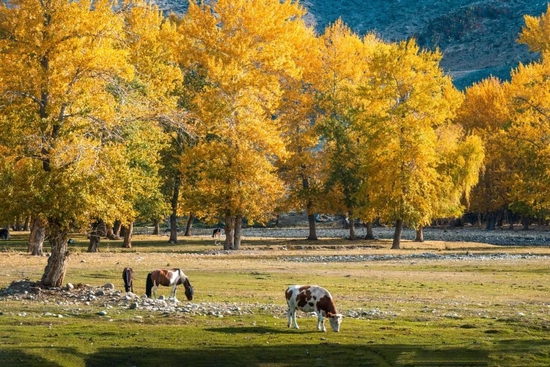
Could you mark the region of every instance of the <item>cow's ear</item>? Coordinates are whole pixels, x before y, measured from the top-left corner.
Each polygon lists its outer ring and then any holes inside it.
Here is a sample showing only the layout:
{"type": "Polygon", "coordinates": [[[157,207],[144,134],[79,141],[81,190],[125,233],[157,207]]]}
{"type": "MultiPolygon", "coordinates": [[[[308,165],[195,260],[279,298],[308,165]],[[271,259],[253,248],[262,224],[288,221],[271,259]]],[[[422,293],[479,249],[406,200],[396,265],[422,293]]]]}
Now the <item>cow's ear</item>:
{"type": "Polygon", "coordinates": [[[335,314],[330,312],[329,312],[327,312],[327,317],[333,318],[338,315],[335,314]]]}

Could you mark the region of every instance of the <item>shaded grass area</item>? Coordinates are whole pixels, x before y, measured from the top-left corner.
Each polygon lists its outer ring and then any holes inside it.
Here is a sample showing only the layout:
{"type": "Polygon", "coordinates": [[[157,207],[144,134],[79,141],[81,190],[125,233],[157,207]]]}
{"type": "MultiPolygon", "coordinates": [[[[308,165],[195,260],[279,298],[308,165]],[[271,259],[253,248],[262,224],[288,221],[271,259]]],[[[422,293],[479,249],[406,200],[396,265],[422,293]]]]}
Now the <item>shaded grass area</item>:
{"type": "Polygon", "coordinates": [[[346,320],[346,332],[322,334],[314,330],[314,321],[304,322],[300,330],[287,329],[284,320],[274,320],[267,317],[255,316],[226,320],[213,320],[202,317],[180,324],[160,320],[149,323],[78,319],[52,324],[1,320],[0,355],[2,366],[248,366],[293,366],[306,364],[317,366],[547,366],[550,349],[545,333],[528,327],[505,323],[489,328],[484,323],[474,327],[464,327],[464,321],[420,324],[410,322],[388,323],[384,321],[346,320]]]}
{"type": "MultiPolygon", "coordinates": [[[[252,314],[217,316],[193,316],[178,312],[169,314],[117,306],[108,307],[102,302],[61,301],[40,297],[36,299],[0,297],[0,366],[297,366],[536,366],[550,366],[550,302],[550,269],[547,258],[498,261],[451,261],[417,260],[413,261],[304,263],[285,261],[286,257],[350,253],[389,253],[382,241],[369,247],[344,246],[344,242],[329,240],[306,250],[266,249],[289,241],[253,240],[244,252],[210,254],[212,244],[202,238],[190,239],[190,244],[167,245],[164,241],[147,238],[136,242],[134,251],[115,251],[90,254],[76,250],[71,256],[65,281],[100,286],[110,281],[118,289],[122,288],[121,272],[126,265],[132,266],[136,273],[135,289],[138,295],[144,294],[145,274],[156,267],[182,267],[195,287],[195,303],[239,304],[252,308],[252,314]],[[287,329],[285,313],[271,313],[257,306],[273,304],[284,307],[283,293],[287,284],[316,283],[327,287],[335,298],[339,310],[346,315],[340,333],[320,333],[315,328],[315,319],[301,313],[298,320],[299,330],[287,329]],[[108,317],[97,316],[99,310],[107,310],[108,317]],[[357,317],[349,317],[349,312],[363,312],[357,317]]],[[[47,259],[4,248],[0,258],[0,289],[21,278],[39,279],[47,259]]],[[[447,253],[458,250],[448,243],[444,246],[454,250],[434,250],[428,242],[424,248],[404,251],[440,251],[447,253]]],[[[488,246],[475,248],[484,252],[503,251],[488,246]]],[[[158,293],[168,295],[169,288],[161,288],[158,293]]],[[[510,252],[526,250],[505,248],[510,252]]]]}

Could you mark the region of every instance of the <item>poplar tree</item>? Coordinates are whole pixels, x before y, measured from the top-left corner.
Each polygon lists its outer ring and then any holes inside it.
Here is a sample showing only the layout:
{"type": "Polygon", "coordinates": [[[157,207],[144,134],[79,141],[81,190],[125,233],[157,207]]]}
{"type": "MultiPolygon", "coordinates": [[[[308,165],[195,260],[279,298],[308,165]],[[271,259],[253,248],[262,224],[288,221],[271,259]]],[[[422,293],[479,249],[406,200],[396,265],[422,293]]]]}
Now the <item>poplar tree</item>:
{"type": "MultiPolygon", "coordinates": [[[[363,189],[369,197],[370,204],[386,223],[395,223],[395,230],[392,248],[399,248],[404,223],[416,228],[427,224],[440,213],[442,192],[448,192],[449,180],[442,179],[446,174],[442,168],[447,160],[442,160],[438,130],[443,128],[455,117],[455,113],[461,102],[462,96],[453,86],[450,77],[446,76],[439,66],[441,54],[420,49],[413,40],[391,44],[386,48],[381,48],[371,62],[368,81],[363,86],[362,93],[364,104],[362,112],[365,132],[365,144],[368,145],[370,154],[364,161],[365,174],[368,178],[363,189]]],[[[473,164],[470,169],[479,168],[480,164],[473,164]]],[[[471,188],[470,183],[462,187],[471,188]]]]}
{"type": "Polygon", "coordinates": [[[467,132],[474,134],[482,139],[485,151],[483,167],[479,175],[479,183],[472,189],[470,210],[487,215],[487,229],[495,229],[497,213],[509,207],[511,203],[510,188],[513,179],[510,174],[513,164],[508,155],[509,150],[506,146],[508,142],[506,130],[511,120],[510,100],[507,94],[505,85],[495,78],[491,77],[477,83],[466,89],[464,102],[459,109],[456,122],[462,125],[467,132]]]}
{"type": "Polygon", "coordinates": [[[284,186],[276,171],[276,161],[286,158],[287,154],[277,111],[281,102],[283,77],[297,77],[300,71],[293,57],[294,47],[306,27],[302,18],[306,11],[294,1],[262,0],[221,0],[212,3],[190,2],[188,12],[184,17],[181,28],[182,36],[181,63],[186,70],[192,70],[205,76],[203,89],[193,99],[194,107],[191,111],[197,120],[196,130],[198,138],[196,144],[184,152],[182,160],[182,175],[192,176],[198,191],[187,187],[182,190],[187,195],[184,200],[199,203],[207,213],[206,218],[216,223],[221,217],[225,223],[225,249],[238,249],[240,244],[240,231],[243,218],[251,222],[266,222],[284,195],[284,186]]]}
{"type": "Polygon", "coordinates": [[[95,219],[131,221],[138,215],[135,205],[138,196],[149,190],[148,181],[155,182],[149,175],[154,169],[159,130],[142,120],[146,97],[152,97],[151,90],[152,83],[143,76],[151,71],[157,72],[156,79],[162,71],[135,66],[134,52],[140,47],[129,48],[126,37],[129,18],[124,16],[133,6],[140,7],[143,2],[83,1],[53,0],[49,1],[15,0],[0,4],[0,144],[3,157],[13,168],[0,176],[12,175],[21,186],[10,185],[6,190],[21,201],[8,200],[7,205],[12,213],[30,213],[45,226],[51,246],[51,253],[41,281],[44,286],[62,286],[69,258],[68,237],[70,231],[85,227],[95,219]]]}
{"type": "Polygon", "coordinates": [[[345,214],[349,221],[350,239],[356,239],[354,221],[358,214],[368,204],[368,195],[359,194],[360,189],[367,177],[361,169],[361,155],[368,155],[368,145],[364,145],[361,137],[363,133],[360,122],[361,117],[359,112],[361,105],[358,95],[360,87],[365,83],[373,50],[383,44],[373,35],[367,35],[364,39],[353,33],[340,19],[339,20],[326,29],[321,39],[322,45],[321,70],[317,87],[318,129],[323,137],[323,160],[326,179],[324,183],[326,194],[325,206],[332,212],[345,214]]]}

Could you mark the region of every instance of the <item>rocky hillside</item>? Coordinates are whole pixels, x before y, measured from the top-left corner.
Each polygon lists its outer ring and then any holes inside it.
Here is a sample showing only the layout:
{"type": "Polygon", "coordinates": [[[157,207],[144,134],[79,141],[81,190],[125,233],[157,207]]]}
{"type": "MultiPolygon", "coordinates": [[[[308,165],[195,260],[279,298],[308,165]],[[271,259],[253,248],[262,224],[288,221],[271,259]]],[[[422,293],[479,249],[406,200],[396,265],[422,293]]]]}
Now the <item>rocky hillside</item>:
{"type": "MultiPolygon", "coordinates": [[[[490,75],[494,75],[504,79],[508,78],[510,70],[520,62],[526,63],[536,59],[538,55],[529,53],[526,46],[517,44],[516,40],[524,23],[523,16],[527,14],[538,16],[547,10],[547,2],[532,0],[483,0],[479,1],[457,0],[302,0],[302,4],[309,10],[308,20],[320,33],[329,24],[340,18],[356,32],[362,35],[368,32],[374,32],[385,41],[398,41],[412,37],[416,38],[421,46],[432,49],[438,47],[443,53],[442,67],[453,76],[456,85],[461,88],[490,75]]],[[[156,0],[164,11],[186,12],[187,0],[156,0]]]]}

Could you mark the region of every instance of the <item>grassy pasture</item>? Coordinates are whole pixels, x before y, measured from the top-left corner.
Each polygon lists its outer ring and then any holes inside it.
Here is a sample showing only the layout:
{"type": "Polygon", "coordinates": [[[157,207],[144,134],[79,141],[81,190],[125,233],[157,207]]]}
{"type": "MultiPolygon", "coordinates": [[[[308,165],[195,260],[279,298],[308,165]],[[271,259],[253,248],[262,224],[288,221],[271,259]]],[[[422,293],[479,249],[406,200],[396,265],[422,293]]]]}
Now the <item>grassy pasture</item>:
{"type": "MultiPolygon", "coordinates": [[[[136,236],[132,249],[120,249],[121,241],[102,241],[100,253],[86,254],[87,241],[76,236],[65,281],[100,286],[110,281],[122,290],[121,269],[130,264],[136,273],[135,292],[144,294],[146,272],[159,267],[182,267],[195,287],[195,303],[236,304],[254,311],[251,315],[193,316],[180,312],[170,314],[91,303],[68,304],[55,300],[0,297],[0,366],[294,366],[306,364],[312,366],[550,366],[550,249],[498,247],[474,243],[425,242],[421,244],[405,241],[402,250],[392,251],[388,241],[365,242],[330,239],[313,241],[246,238],[242,251],[225,254],[207,237],[191,237],[176,245],[168,245],[166,237],[136,236]],[[340,333],[320,333],[315,328],[315,319],[299,312],[299,330],[287,329],[285,311],[268,311],[262,305],[285,306],[283,292],[288,284],[316,283],[330,289],[342,314],[358,313],[360,317],[345,317],[340,333]],[[425,258],[379,261],[343,262],[295,262],[288,258],[321,255],[417,254],[426,252],[440,254],[484,253],[534,254],[543,256],[492,260],[474,258],[467,260],[437,260],[425,258]],[[98,316],[99,310],[107,310],[108,316],[98,316]]],[[[12,281],[22,279],[39,280],[46,264],[46,258],[26,255],[26,234],[17,234],[11,241],[0,241],[0,288],[6,288],[12,281]]],[[[168,296],[169,288],[161,288],[158,292],[168,296]]]]}

